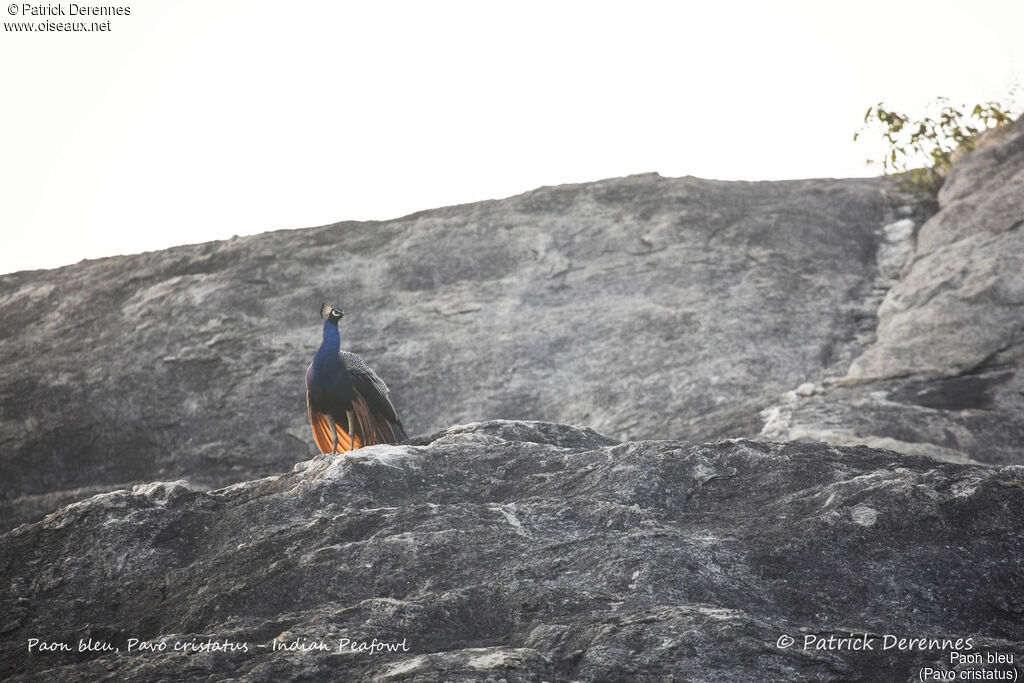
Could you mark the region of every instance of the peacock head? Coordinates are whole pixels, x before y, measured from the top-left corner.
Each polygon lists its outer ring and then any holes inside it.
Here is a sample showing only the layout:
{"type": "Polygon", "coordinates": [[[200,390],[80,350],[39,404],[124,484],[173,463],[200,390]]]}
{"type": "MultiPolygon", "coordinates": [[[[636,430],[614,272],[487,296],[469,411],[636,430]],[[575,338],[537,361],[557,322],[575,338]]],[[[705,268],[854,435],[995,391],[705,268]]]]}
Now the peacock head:
{"type": "Polygon", "coordinates": [[[329,322],[336,325],[345,314],[344,310],[340,308],[330,306],[325,303],[321,303],[320,313],[321,317],[325,319],[329,322]]]}

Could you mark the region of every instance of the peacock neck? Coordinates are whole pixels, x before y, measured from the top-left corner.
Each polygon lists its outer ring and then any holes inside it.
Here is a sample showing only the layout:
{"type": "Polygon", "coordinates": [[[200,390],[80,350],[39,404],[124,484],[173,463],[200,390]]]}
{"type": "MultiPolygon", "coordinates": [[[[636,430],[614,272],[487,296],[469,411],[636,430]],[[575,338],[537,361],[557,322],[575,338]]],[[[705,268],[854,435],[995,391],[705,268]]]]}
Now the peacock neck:
{"type": "Polygon", "coordinates": [[[311,405],[322,406],[321,410],[333,411],[331,413],[335,419],[341,419],[355,397],[355,392],[351,377],[339,354],[340,350],[340,336],[337,326],[325,321],[323,332],[323,340],[313,360],[312,366],[307,374],[311,405]]]}
{"type": "Polygon", "coordinates": [[[326,366],[340,365],[340,333],[336,324],[325,321],[323,329],[322,343],[316,354],[315,359],[316,364],[326,366]]]}

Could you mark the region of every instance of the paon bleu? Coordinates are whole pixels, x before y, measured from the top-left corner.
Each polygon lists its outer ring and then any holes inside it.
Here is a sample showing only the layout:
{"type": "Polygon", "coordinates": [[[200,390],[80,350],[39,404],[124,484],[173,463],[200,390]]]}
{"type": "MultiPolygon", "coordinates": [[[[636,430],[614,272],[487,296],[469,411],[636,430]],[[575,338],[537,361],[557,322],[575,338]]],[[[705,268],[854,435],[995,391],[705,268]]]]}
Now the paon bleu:
{"type": "Polygon", "coordinates": [[[341,308],[321,304],[320,313],[324,320],[322,342],[306,372],[307,404],[309,418],[315,442],[322,453],[340,453],[375,444],[395,443],[409,438],[391,400],[387,384],[356,354],[342,350],[338,324],[346,313],[341,308]]]}

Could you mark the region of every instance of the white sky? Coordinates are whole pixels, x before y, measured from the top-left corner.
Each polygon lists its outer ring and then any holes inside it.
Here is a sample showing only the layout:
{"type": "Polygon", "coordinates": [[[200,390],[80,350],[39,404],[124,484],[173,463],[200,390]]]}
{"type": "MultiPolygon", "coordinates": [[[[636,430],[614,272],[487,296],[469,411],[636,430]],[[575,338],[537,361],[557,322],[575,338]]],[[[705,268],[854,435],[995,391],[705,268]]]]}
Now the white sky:
{"type": "MultiPolygon", "coordinates": [[[[938,94],[968,103],[1002,97],[1024,77],[1024,2],[860,1],[630,2],[447,2],[200,0],[82,0],[81,4],[123,1],[132,14],[111,19],[110,33],[19,33],[6,29],[0,36],[0,272],[56,266],[89,258],[351,219],[386,219],[429,208],[513,195],[539,186],[593,180],[642,172],[748,180],[875,175],[863,162],[874,150],[851,139],[867,107],[879,101],[914,112],[938,94]]],[[[11,16],[5,8],[2,21],[39,21],[47,18],[11,16]]]]}

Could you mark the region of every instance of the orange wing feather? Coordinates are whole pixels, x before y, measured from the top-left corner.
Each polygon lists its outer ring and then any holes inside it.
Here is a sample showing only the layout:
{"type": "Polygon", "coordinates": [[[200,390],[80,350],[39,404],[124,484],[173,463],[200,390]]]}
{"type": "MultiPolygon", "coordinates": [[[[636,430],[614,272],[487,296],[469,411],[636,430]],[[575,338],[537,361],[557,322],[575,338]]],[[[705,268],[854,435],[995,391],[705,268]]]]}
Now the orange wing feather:
{"type": "MultiPolygon", "coordinates": [[[[334,427],[338,437],[338,452],[344,452],[375,444],[392,443],[396,440],[392,430],[386,420],[382,425],[373,413],[365,399],[360,394],[352,401],[353,413],[353,426],[355,433],[350,435],[341,425],[336,423],[334,427]]],[[[310,405],[307,391],[307,405],[310,422],[315,442],[322,453],[332,453],[333,444],[330,422],[327,416],[310,405]]]]}
{"type": "Polygon", "coordinates": [[[336,424],[335,428],[338,438],[338,452],[344,452],[353,450],[359,448],[358,441],[355,437],[350,437],[347,431],[340,426],[336,424]]]}
{"type": "MultiPolygon", "coordinates": [[[[322,453],[332,453],[333,447],[333,438],[331,432],[330,423],[326,415],[312,408],[309,404],[307,391],[307,405],[310,422],[315,442],[322,453]]],[[[352,440],[345,429],[336,424],[335,428],[338,438],[338,453],[352,450],[352,440]]]]}

